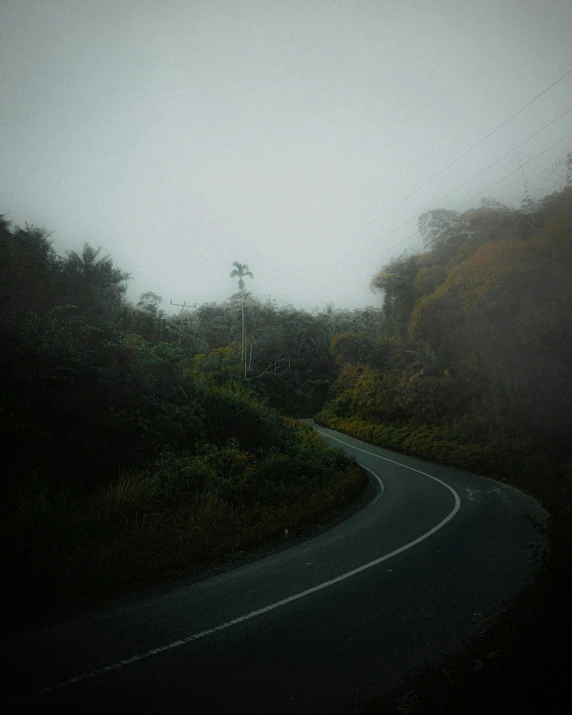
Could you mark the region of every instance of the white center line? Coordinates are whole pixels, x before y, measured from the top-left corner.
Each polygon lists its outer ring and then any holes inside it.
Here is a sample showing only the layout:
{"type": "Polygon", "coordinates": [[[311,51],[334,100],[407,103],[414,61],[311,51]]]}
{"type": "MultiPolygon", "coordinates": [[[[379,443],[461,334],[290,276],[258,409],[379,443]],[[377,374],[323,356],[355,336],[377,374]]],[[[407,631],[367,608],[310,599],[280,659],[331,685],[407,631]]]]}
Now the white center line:
{"type": "MultiPolygon", "coordinates": [[[[439,479],[427,473],[346,443],[339,439],[320,431],[316,431],[351,448],[395,464],[428,477],[442,485],[451,492],[454,498],[454,506],[451,512],[442,520],[426,533],[389,553],[341,575],[306,590],[244,615],[216,626],[188,636],[184,638],[134,656],[125,660],[121,660],[102,668],[93,670],[43,688],[38,694],[42,695],[96,676],[101,675],[165,652],[188,644],[192,642],[259,616],[320,591],[374,567],[413,547],[422,542],[437,532],[453,519],[460,509],[460,498],[458,493],[451,487],[439,479]]],[[[381,489],[381,493],[377,495],[375,502],[383,492],[383,484],[379,477],[370,469],[361,465],[371,473],[379,482],[381,489]]],[[[16,700],[28,699],[34,696],[25,696],[16,700]]]]}

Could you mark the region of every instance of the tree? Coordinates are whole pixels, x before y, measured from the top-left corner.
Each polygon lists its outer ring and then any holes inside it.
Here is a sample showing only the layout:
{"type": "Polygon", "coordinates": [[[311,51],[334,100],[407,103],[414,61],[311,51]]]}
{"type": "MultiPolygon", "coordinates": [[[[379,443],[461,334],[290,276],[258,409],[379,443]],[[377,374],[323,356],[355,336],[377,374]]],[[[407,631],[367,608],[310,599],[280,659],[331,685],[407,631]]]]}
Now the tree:
{"type": "Polygon", "coordinates": [[[419,270],[419,256],[404,256],[393,259],[387,264],[382,269],[370,282],[370,286],[374,291],[383,292],[383,303],[382,316],[388,328],[399,333],[405,333],[410,314],[418,294],[413,285],[413,281],[419,270]]]}
{"type": "Polygon", "coordinates": [[[465,233],[465,227],[462,217],[455,211],[443,209],[436,209],[423,213],[418,220],[418,229],[426,248],[431,249],[435,248],[438,244],[445,244],[452,241],[461,236],[465,233]]]}
{"type": "Polygon", "coordinates": [[[145,310],[154,314],[157,314],[158,310],[158,307],[163,301],[162,297],[151,291],[142,294],[136,306],[142,310],[145,310]]]}
{"type": "Polygon", "coordinates": [[[59,293],[58,285],[60,261],[52,247],[48,232],[41,228],[26,224],[24,229],[17,227],[12,228],[10,223],[0,214],[0,301],[1,313],[4,320],[21,312],[30,310],[39,314],[49,309],[54,301],[62,303],[66,302],[59,293]]]}
{"type": "Polygon", "coordinates": [[[80,255],[74,251],[67,251],[67,260],[63,263],[62,274],[67,298],[66,302],[77,306],[90,323],[98,323],[104,320],[115,320],[121,311],[123,304],[123,299],[126,289],[126,281],[130,278],[129,274],[122,271],[114,266],[110,256],[99,257],[102,248],[95,249],[86,242],[80,255]]]}
{"type": "Polygon", "coordinates": [[[139,300],[135,306],[127,305],[124,312],[125,318],[124,323],[125,329],[129,332],[133,332],[138,334],[146,340],[156,341],[161,339],[163,331],[163,326],[166,317],[164,311],[159,308],[163,298],[153,292],[146,292],[141,295],[139,300]]]}
{"type": "Polygon", "coordinates": [[[330,353],[335,359],[337,364],[343,366],[349,364],[363,365],[367,364],[374,347],[374,342],[372,338],[353,332],[345,332],[336,334],[331,342],[330,353]]]}
{"type": "Polygon", "coordinates": [[[245,331],[244,308],[244,287],[245,289],[244,277],[255,278],[249,269],[247,264],[242,264],[234,260],[233,264],[234,268],[230,275],[231,278],[238,277],[238,284],[241,300],[241,321],[242,325],[241,344],[241,365],[243,360],[245,364],[245,374],[246,372],[246,360],[245,331]]]}

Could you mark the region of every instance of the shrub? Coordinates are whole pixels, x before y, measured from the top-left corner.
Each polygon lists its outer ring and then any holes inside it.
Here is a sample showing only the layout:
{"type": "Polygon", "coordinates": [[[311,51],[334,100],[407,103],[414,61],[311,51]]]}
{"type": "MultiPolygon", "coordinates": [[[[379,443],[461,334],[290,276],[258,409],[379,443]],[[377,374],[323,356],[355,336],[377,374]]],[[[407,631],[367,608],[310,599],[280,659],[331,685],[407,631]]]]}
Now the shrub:
{"type": "Polygon", "coordinates": [[[532,452],[531,447],[521,440],[507,438],[490,442],[475,442],[475,436],[484,437],[486,431],[479,417],[464,416],[457,422],[442,424],[383,423],[379,424],[369,423],[356,417],[343,419],[333,416],[327,407],[319,413],[320,423],[381,447],[467,471],[503,479],[509,478],[524,488],[533,490],[539,478],[550,477],[558,472],[557,462],[545,455],[532,452]]]}

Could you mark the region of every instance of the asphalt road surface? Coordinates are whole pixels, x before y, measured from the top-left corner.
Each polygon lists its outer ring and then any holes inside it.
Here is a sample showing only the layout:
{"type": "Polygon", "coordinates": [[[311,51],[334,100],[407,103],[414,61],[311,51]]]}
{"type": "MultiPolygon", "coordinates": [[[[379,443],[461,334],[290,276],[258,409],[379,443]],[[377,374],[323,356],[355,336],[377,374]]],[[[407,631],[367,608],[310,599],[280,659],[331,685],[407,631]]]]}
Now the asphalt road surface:
{"type": "Polygon", "coordinates": [[[544,514],[535,500],[497,482],[392,453],[319,426],[320,433],[334,446],[341,446],[370,472],[377,494],[362,510],[316,537],[233,570],[150,597],[138,595],[85,616],[76,615],[33,633],[2,639],[3,712],[75,711],[80,712],[203,713],[294,714],[339,712],[371,698],[400,677],[438,655],[451,651],[481,627],[488,614],[535,574],[531,547],[540,541],[528,516],[544,514]]]}

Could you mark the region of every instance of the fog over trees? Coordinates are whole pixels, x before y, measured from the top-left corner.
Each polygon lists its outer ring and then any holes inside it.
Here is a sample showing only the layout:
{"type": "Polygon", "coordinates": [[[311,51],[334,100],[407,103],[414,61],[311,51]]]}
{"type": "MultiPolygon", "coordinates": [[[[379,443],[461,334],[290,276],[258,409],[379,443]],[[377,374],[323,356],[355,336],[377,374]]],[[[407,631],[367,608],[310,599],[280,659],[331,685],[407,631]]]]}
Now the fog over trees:
{"type": "Polygon", "coordinates": [[[322,521],[362,491],[367,480],[353,460],[327,446],[296,418],[314,416],[317,422],[376,445],[445,465],[505,480],[538,497],[554,517],[554,554],[566,548],[572,490],[572,390],[570,378],[572,291],[572,154],[561,161],[567,172],[562,186],[540,199],[526,198],[518,209],[490,199],[467,211],[431,210],[418,217],[424,250],[404,253],[373,269],[370,286],[383,306],[350,310],[328,303],[312,312],[253,294],[256,278],[247,264],[229,260],[228,268],[239,289],[222,302],[188,306],[166,301],[153,291],[144,292],[135,304],[125,298],[130,275],[88,242],[80,252],[55,253],[48,230],[34,225],[16,226],[0,215],[0,332],[3,344],[0,425],[8,445],[1,514],[4,567],[10,576],[9,603],[23,618],[90,593],[92,597],[214,563],[221,557],[322,521]]]}

